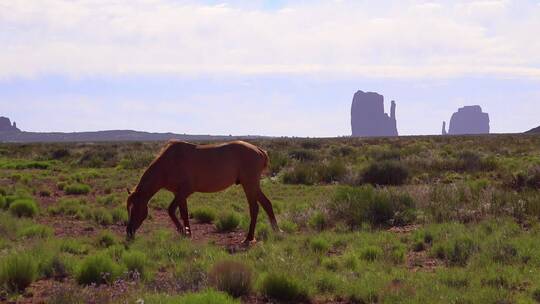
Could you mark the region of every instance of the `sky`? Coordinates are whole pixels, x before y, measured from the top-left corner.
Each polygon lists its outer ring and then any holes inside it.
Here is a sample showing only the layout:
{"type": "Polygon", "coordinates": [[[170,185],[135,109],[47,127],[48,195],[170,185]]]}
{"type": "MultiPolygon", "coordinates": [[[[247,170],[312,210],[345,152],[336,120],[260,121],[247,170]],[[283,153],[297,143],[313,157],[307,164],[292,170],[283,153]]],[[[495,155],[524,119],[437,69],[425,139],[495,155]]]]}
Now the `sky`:
{"type": "Polygon", "coordinates": [[[350,135],[350,108],[353,94],[358,90],[377,92],[385,96],[387,112],[392,99],[397,103],[398,132],[402,135],[440,134],[443,120],[447,121],[458,108],[467,105],[479,105],[490,114],[492,133],[522,132],[540,125],[540,28],[540,0],[466,0],[440,1],[386,0],[379,1],[345,0],[312,1],[260,0],[241,1],[137,0],[0,0],[0,115],[10,117],[24,131],[87,131],[119,129],[197,134],[215,134],[325,137],[350,135]]]}

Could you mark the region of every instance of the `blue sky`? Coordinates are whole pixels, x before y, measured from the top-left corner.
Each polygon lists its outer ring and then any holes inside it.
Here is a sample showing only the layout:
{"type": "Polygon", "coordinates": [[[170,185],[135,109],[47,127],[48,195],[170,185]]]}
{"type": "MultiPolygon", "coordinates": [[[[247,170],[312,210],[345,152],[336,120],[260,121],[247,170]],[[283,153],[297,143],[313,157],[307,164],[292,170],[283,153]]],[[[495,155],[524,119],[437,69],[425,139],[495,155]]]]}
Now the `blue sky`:
{"type": "Polygon", "coordinates": [[[0,114],[14,119],[22,129],[30,131],[71,131],[124,129],[201,134],[243,134],[317,136],[350,135],[350,105],[355,90],[376,91],[385,96],[388,109],[390,100],[397,100],[398,131],[403,135],[440,133],[441,125],[460,106],[478,104],[490,113],[492,131],[499,133],[525,131],[540,124],[540,40],[536,38],[540,24],[540,1],[526,0],[412,1],[175,1],[171,0],[97,1],[30,0],[0,4],[0,114]]]}

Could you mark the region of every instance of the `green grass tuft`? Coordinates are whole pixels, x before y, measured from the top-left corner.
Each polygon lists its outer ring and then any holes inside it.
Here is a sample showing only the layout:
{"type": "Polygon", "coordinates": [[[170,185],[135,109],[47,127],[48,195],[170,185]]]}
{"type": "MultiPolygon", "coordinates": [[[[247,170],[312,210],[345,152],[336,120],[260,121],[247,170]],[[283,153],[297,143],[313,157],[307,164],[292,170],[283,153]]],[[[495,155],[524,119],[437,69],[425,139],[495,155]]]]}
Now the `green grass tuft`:
{"type": "Polygon", "coordinates": [[[127,268],[131,275],[137,274],[141,278],[146,278],[148,274],[147,275],[148,261],[147,256],[143,252],[137,251],[127,251],[122,255],[122,260],[124,264],[127,268]]]}
{"type": "Polygon", "coordinates": [[[6,286],[9,291],[16,292],[22,292],[37,278],[38,272],[37,266],[33,256],[18,253],[14,253],[1,261],[0,264],[2,266],[0,269],[0,283],[6,286]]]}
{"type": "Polygon", "coordinates": [[[216,289],[227,293],[234,297],[241,297],[250,294],[252,287],[252,277],[253,277],[251,269],[245,265],[241,263],[233,261],[221,261],[214,265],[209,274],[209,281],[216,289]]]}
{"type": "Polygon", "coordinates": [[[38,207],[35,201],[31,199],[18,199],[11,203],[9,207],[9,211],[14,215],[18,217],[31,217],[35,216],[38,212],[38,207]]]}
{"type": "Polygon", "coordinates": [[[301,302],[305,301],[309,299],[307,288],[304,286],[297,280],[286,274],[280,274],[272,273],[265,277],[262,283],[261,292],[266,296],[272,299],[280,301],[289,302],[301,302]]]}
{"type": "Polygon", "coordinates": [[[240,223],[240,218],[238,214],[233,212],[230,212],[220,215],[216,224],[218,231],[223,232],[228,232],[233,231],[237,228],[240,223]]]}
{"type": "Polygon", "coordinates": [[[206,207],[202,207],[192,211],[192,216],[200,223],[210,224],[211,223],[215,221],[216,217],[216,215],[213,209],[206,207]]]}
{"type": "Polygon", "coordinates": [[[92,255],[85,258],[79,268],[76,279],[79,284],[83,285],[98,284],[96,285],[104,284],[108,284],[112,283],[119,274],[119,270],[115,263],[109,256],[102,253],[92,255]]]}
{"type": "Polygon", "coordinates": [[[80,184],[76,183],[78,184],[70,184],[63,187],[63,191],[68,195],[84,195],[88,194],[91,190],[90,186],[84,184],[80,184]]]}

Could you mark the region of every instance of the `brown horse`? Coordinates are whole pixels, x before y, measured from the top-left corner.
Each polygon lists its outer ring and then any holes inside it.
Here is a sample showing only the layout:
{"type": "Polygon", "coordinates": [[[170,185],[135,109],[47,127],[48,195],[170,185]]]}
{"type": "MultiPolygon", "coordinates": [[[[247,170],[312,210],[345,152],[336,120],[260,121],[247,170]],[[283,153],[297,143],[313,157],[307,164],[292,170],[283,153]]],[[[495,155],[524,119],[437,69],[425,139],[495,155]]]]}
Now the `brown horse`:
{"type": "Polygon", "coordinates": [[[142,176],[139,183],[127,200],[129,219],[126,230],[128,238],[132,238],[137,230],[148,215],[148,202],[161,188],[173,192],[175,196],[168,209],[169,215],[180,233],[191,235],[187,204],[187,198],[195,192],[202,192],[206,193],[222,191],[234,184],[241,184],[246,195],[249,206],[251,221],[245,243],[254,242],[254,234],[259,208],[257,201],[262,205],[268,216],[274,230],[279,231],[277,223],[270,200],[265,196],[260,187],[260,179],[263,172],[268,166],[268,154],[263,150],[251,144],[241,141],[212,145],[197,145],[185,142],[170,141],[160,154],[150,165],[142,176]],[[176,208],[179,208],[184,225],[182,225],[176,215],[176,208]]]}

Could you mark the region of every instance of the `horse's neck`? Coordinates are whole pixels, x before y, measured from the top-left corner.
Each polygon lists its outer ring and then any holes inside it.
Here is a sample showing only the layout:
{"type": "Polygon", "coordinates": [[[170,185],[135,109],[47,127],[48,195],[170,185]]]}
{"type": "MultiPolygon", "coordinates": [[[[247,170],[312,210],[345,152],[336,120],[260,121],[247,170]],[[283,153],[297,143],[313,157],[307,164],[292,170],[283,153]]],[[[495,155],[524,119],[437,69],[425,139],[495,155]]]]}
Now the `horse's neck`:
{"type": "Polygon", "coordinates": [[[146,199],[148,200],[152,197],[162,188],[161,181],[161,177],[156,168],[156,164],[152,164],[144,173],[139,183],[136,188],[136,192],[137,192],[146,199]]]}

